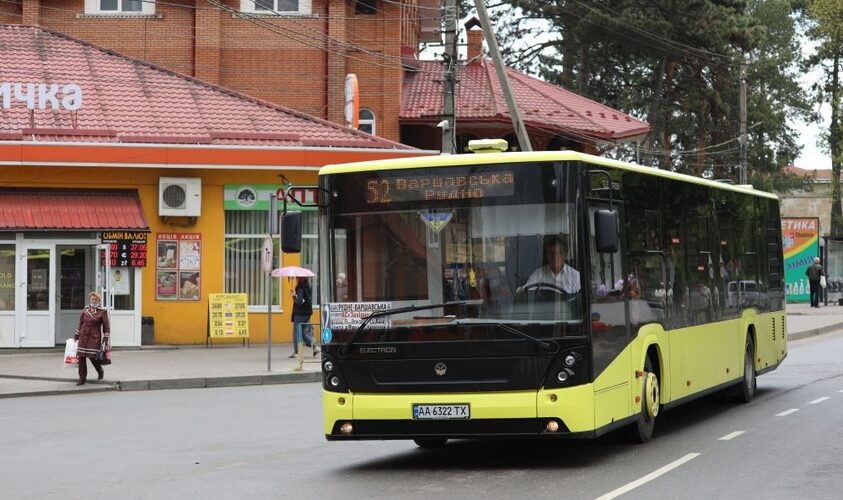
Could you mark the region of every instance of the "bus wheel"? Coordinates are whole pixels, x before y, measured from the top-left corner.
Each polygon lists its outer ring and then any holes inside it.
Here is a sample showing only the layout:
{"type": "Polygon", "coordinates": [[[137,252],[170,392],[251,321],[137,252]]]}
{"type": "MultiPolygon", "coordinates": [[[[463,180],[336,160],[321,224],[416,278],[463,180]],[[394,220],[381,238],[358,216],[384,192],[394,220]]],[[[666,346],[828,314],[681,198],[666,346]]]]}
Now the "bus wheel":
{"type": "Polygon", "coordinates": [[[413,441],[421,448],[441,448],[446,444],[447,440],[446,438],[414,438],[413,441]]]}
{"type": "Polygon", "coordinates": [[[630,428],[630,437],[633,442],[638,443],[646,443],[651,439],[660,407],[660,392],[658,375],[652,371],[652,364],[648,356],[645,361],[644,374],[642,384],[641,411],[637,420],[630,428]]]}
{"type": "Polygon", "coordinates": [[[754,367],[754,344],[751,337],[748,334],[746,344],[744,360],[744,372],[741,383],[736,389],[736,394],[738,401],[748,403],[753,399],[756,389],[756,375],[754,367]]]}

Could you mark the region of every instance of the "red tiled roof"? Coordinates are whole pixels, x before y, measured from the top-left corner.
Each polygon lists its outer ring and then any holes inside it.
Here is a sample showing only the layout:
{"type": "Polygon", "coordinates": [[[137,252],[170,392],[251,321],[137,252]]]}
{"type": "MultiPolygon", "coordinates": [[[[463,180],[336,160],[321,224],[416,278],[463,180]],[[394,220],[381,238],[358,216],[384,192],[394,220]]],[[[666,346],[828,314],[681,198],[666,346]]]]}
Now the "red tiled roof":
{"type": "Polygon", "coordinates": [[[136,190],[106,190],[3,188],[0,192],[0,231],[39,230],[95,231],[112,230],[127,230],[150,231],[136,190]]]}
{"type": "Polygon", "coordinates": [[[820,182],[830,182],[832,171],[829,169],[804,169],[793,166],[789,166],[784,169],[785,173],[793,174],[799,177],[809,176],[820,182]]]}
{"type": "MultiPolygon", "coordinates": [[[[621,140],[643,135],[649,132],[650,124],[574,93],[507,67],[507,72],[515,99],[522,112],[522,118],[527,125],[546,130],[553,130],[609,140],[621,140]]],[[[502,91],[492,61],[485,59],[459,67],[457,99],[457,120],[470,122],[493,121],[509,122],[510,118],[502,91]]],[[[402,93],[401,119],[414,122],[425,121],[440,121],[442,109],[441,64],[435,61],[420,61],[421,72],[407,72],[402,93]]]]}
{"type": "Polygon", "coordinates": [[[60,84],[76,83],[82,87],[83,105],[75,114],[61,107],[54,111],[48,103],[46,110],[35,109],[31,120],[26,103],[11,96],[11,109],[0,109],[0,140],[80,142],[153,142],[175,144],[209,144],[275,146],[304,146],[315,143],[325,146],[366,148],[412,149],[407,146],[380,138],[191,78],[43,28],[0,24],[0,82],[60,84]]]}

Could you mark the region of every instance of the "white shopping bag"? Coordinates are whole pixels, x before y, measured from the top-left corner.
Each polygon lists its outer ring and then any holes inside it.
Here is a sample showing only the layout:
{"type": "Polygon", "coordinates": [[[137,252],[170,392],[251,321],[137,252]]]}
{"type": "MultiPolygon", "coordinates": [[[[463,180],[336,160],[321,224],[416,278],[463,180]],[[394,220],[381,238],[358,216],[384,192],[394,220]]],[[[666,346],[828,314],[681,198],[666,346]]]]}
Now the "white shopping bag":
{"type": "Polygon", "coordinates": [[[77,341],[71,338],[72,339],[67,339],[64,357],[64,366],[67,368],[74,367],[78,367],[77,345],[77,341]]]}

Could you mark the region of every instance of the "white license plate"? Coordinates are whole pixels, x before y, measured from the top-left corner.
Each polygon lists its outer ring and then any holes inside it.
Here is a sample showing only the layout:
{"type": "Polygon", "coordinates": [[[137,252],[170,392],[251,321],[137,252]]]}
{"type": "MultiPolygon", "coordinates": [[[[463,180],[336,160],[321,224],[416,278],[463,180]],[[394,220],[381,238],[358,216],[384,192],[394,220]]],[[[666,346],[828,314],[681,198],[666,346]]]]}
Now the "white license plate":
{"type": "Polygon", "coordinates": [[[470,404],[413,404],[413,419],[420,420],[438,420],[461,419],[470,419],[470,404]]]}

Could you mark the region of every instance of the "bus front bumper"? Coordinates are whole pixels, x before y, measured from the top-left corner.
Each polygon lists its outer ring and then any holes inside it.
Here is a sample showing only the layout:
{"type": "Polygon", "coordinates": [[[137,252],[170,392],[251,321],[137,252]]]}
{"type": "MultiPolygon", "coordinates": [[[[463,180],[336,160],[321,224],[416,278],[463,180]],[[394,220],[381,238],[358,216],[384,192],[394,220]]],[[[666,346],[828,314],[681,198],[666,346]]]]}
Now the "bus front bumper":
{"type": "Polygon", "coordinates": [[[526,437],[589,437],[594,435],[593,390],[590,384],[570,388],[532,391],[425,394],[341,394],[323,390],[324,428],[327,440],[406,439],[434,437],[443,438],[526,437]],[[452,419],[424,419],[414,418],[415,405],[468,405],[468,418],[452,419]]]}

